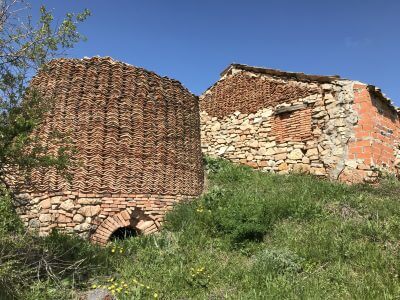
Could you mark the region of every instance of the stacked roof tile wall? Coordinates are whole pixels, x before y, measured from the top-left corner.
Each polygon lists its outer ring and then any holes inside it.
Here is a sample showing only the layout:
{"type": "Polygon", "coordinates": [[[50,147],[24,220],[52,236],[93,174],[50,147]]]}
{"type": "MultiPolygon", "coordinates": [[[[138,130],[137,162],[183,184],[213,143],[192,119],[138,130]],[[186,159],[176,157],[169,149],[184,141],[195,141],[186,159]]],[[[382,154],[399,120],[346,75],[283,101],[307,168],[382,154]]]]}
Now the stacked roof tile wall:
{"type": "Polygon", "coordinates": [[[224,84],[219,84],[214,87],[212,91],[212,97],[205,96],[201,104],[202,110],[206,111],[210,115],[218,117],[228,116],[236,111],[239,111],[244,114],[254,113],[263,108],[268,107],[273,107],[282,103],[289,103],[308,96],[317,93],[317,87],[308,85],[306,83],[291,81],[287,82],[276,80],[264,80],[264,77],[256,76],[242,76],[243,74],[235,74],[232,76],[227,76],[224,80],[224,84]]]}
{"type": "MultiPolygon", "coordinates": [[[[165,212],[174,203],[184,198],[196,196],[202,192],[203,176],[200,143],[198,98],[188,91],[177,81],[161,77],[154,73],[106,58],[81,59],[61,59],[53,61],[32,80],[32,86],[37,88],[45,98],[54,101],[53,107],[35,133],[53,152],[57,151],[56,146],[52,145],[50,136],[52,132],[57,131],[70,137],[77,152],[69,171],[72,176],[71,182],[66,180],[54,170],[34,170],[30,186],[21,197],[20,214],[28,226],[38,228],[44,235],[52,228],[63,228],[67,231],[76,231],[88,236],[101,228],[102,221],[125,210],[130,214],[139,208],[149,219],[159,224],[165,212]]],[[[111,231],[100,235],[97,231],[94,236],[104,243],[111,231]]]]}

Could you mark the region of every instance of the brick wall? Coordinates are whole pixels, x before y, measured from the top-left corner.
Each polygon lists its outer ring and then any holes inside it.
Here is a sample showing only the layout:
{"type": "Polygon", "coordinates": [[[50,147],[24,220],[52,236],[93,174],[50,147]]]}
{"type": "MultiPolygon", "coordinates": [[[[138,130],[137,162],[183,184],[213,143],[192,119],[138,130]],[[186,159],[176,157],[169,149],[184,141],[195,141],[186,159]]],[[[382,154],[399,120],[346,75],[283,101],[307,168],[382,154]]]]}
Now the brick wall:
{"type": "Polygon", "coordinates": [[[310,107],[305,109],[301,109],[291,112],[287,112],[279,114],[274,116],[272,128],[272,133],[276,138],[277,143],[291,142],[290,141],[296,142],[305,141],[312,139],[311,116],[312,111],[310,107]]]}
{"type": "Polygon", "coordinates": [[[364,180],[370,182],[375,182],[381,172],[398,173],[398,160],[400,140],[400,127],[399,116],[393,108],[386,98],[372,88],[364,84],[354,84],[354,103],[353,107],[358,115],[358,124],[354,127],[355,137],[349,143],[348,168],[342,173],[342,179],[348,181],[357,181],[364,180]]]}

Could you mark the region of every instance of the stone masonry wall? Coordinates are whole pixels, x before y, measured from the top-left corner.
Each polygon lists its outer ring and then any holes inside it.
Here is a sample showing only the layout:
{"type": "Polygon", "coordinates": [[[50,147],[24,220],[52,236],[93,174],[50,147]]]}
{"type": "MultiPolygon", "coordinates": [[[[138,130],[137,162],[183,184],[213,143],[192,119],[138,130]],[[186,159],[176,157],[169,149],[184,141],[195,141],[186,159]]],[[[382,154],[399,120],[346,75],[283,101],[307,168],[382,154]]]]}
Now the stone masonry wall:
{"type": "Polygon", "coordinates": [[[38,231],[39,235],[47,235],[51,230],[56,229],[63,232],[77,234],[84,238],[89,238],[93,241],[100,244],[105,244],[116,229],[123,227],[129,227],[134,229],[141,234],[149,234],[158,230],[162,223],[166,212],[172,208],[175,203],[189,199],[194,196],[169,195],[129,194],[109,194],[105,195],[97,194],[87,194],[86,193],[68,192],[25,194],[18,195],[18,211],[21,218],[28,228],[38,231]],[[121,215],[124,216],[121,221],[121,215]]]}
{"type": "MultiPolygon", "coordinates": [[[[365,167],[365,162],[353,158],[354,142],[359,143],[357,128],[361,128],[364,119],[363,112],[357,109],[358,90],[353,81],[330,77],[308,78],[303,75],[301,81],[294,75],[286,73],[276,76],[267,72],[252,72],[247,69],[230,68],[218,82],[200,97],[202,151],[207,155],[218,156],[262,170],[284,174],[291,172],[304,172],[346,181],[375,180],[377,173],[371,171],[371,166],[365,167]],[[285,90],[290,91],[289,95],[283,96],[285,90]],[[271,85],[279,88],[271,89],[271,85]]],[[[395,122],[390,122],[386,115],[379,121],[396,133],[399,127],[395,122]],[[389,127],[388,122],[394,126],[389,127]]],[[[388,139],[383,144],[380,135],[374,143],[374,149],[381,147],[393,148],[388,139]]],[[[380,151],[381,161],[375,161],[380,164],[385,160],[394,160],[393,151],[385,150],[386,156],[380,151]]],[[[392,108],[386,108],[391,114],[397,115],[392,108]]]]}

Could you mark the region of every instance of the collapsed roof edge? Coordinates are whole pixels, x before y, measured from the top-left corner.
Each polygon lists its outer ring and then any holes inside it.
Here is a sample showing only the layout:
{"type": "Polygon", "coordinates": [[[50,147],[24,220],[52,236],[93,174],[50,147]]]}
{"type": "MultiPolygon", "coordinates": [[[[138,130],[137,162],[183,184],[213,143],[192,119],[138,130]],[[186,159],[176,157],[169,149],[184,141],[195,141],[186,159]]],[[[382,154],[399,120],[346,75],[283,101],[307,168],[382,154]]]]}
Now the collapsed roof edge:
{"type": "Polygon", "coordinates": [[[380,88],[374,85],[369,84],[361,82],[354,80],[343,78],[338,75],[317,75],[307,74],[300,72],[294,72],[282,71],[277,69],[273,69],[261,67],[252,66],[244,64],[234,63],[230,63],[220,74],[220,79],[208,88],[200,95],[200,99],[209,91],[224,77],[232,70],[236,69],[256,73],[279,77],[284,77],[302,81],[306,81],[324,83],[329,83],[340,80],[343,81],[347,81],[358,82],[367,86],[368,90],[376,94],[389,105],[389,107],[393,109],[400,115],[400,107],[398,107],[394,104],[393,100],[388,97],[382,92],[380,88]]]}
{"type": "Polygon", "coordinates": [[[294,78],[298,80],[305,81],[329,82],[337,80],[347,80],[342,78],[338,75],[315,75],[307,74],[300,72],[292,72],[284,71],[276,69],[272,69],[247,65],[246,64],[232,63],[220,73],[221,77],[228,73],[231,69],[239,69],[252,72],[274,76],[283,77],[294,78]]]}

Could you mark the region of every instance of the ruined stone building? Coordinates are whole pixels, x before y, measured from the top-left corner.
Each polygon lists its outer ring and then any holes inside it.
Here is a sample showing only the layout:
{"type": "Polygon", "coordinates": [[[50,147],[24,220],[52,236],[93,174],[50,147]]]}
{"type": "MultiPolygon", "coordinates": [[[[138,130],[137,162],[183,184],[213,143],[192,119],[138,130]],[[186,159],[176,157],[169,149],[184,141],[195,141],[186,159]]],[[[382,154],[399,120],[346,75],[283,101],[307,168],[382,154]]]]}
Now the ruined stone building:
{"type": "MultiPolygon", "coordinates": [[[[157,230],[166,211],[179,201],[199,195],[203,186],[203,174],[200,141],[200,132],[198,98],[192,94],[177,81],[163,77],[151,72],[106,58],[62,59],[54,60],[32,80],[32,86],[42,92],[44,97],[54,102],[52,110],[47,114],[36,133],[45,144],[49,141],[51,132],[56,131],[69,136],[76,151],[70,170],[72,180],[68,181],[54,170],[36,170],[32,175],[32,185],[19,196],[18,212],[28,228],[38,230],[41,235],[47,234],[54,228],[67,232],[75,232],[100,244],[105,244],[113,233],[122,228],[132,228],[139,233],[147,234],[157,230]]],[[[48,145],[53,153],[58,150],[48,145]]]]}
{"type": "Polygon", "coordinates": [[[202,151],[206,154],[221,157],[262,170],[285,174],[289,172],[304,172],[349,182],[374,181],[381,172],[398,173],[400,132],[399,112],[387,98],[376,87],[336,76],[318,76],[286,72],[237,64],[232,64],[221,74],[221,78],[200,97],[202,151]]]}

